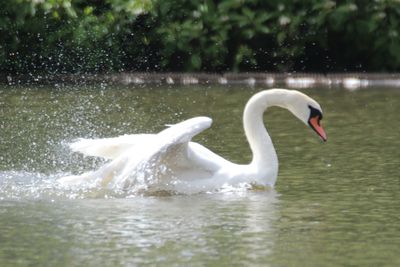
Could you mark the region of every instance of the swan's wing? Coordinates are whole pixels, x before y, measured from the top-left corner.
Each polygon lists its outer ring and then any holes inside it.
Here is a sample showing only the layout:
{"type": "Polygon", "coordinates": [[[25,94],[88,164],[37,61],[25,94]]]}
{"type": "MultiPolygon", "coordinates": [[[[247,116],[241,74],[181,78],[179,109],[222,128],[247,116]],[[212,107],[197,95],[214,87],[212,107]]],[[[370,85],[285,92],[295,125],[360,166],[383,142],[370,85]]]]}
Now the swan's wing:
{"type": "Polygon", "coordinates": [[[129,151],[124,155],[114,160],[109,164],[119,168],[124,165],[119,172],[113,166],[113,173],[119,177],[115,182],[124,187],[129,186],[132,182],[136,182],[139,176],[147,183],[157,182],[165,178],[171,178],[170,175],[179,177],[183,174],[195,169],[202,172],[209,166],[203,166],[193,157],[192,152],[189,148],[189,143],[193,137],[211,126],[212,120],[206,117],[196,117],[171,126],[157,134],[150,144],[141,144],[139,151],[137,146],[134,151],[129,151]],[[126,163],[121,165],[121,161],[126,163]]]}
{"type": "Polygon", "coordinates": [[[107,159],[114,159],[123,154],[127,151],[131,149],[135,146],[139,144],[148,143],[154,138],[155,134],[134,134],[132,135],[125,135],[117,137],[112,138],[92,139],[87,139],[81,138],[74,142],[69,145],[70,149],[75,152],[79,152],[87,156],[91,156],[100,157],[107,159]]]}
{"type": "Polygon", "coordinates": [[[163,131],[157,136],[157,141],[155,134],[141,134],[125,135],[113,138],[91,139],[79,139],[69,145],[70,149],[75,152],[79,152],[87,156],[101,157],[107,159],[114,159],[122,155],[127,151],[131,150],[134,147],[143,144],[151,145],[154,142],[165,144],[181,143],[190,141],[192,137],[210,126],[212,121],[208,118],[204,117],[196,117],[174,125],[169,124],[167,129],[163,131]]]}
{"type": "Polygon", "coordinates": [[[207,117],[195,117],[179,123],[170,126],[158,134],[157,138],[161,143],[163,148],[173,145],[185,143],[188,143],[193,137],[211,126],[212,119],[207,117]]]}
{"type": "Polygon", "coordinates": [[[104,186],[111,183],[115,185],[125,187],[139,181],[146,183],[151,179],[160,177],[163,172],[174,168],[182,162],[189,162],[188,155],[188,145],[193,136],[194,136],[211,126],[212,120],[206,117],[196,117],[171,126],[141,143],[136,144],[119,156],[96,171],[77,176],[66,177],[59,180],[63,183],[79,183],[83,181],[90,181],[94,179],[99,182],[104,186]]]}

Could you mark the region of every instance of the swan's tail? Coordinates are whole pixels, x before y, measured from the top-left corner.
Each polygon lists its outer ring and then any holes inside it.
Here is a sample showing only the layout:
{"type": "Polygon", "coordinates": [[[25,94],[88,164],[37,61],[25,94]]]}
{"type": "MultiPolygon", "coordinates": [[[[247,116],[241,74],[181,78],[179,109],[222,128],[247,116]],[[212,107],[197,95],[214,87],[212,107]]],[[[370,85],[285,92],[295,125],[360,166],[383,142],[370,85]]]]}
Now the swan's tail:
{"type": "Polygon", "coordinates": [[[76,175],[68,176],[58,179],[58,183],[59,182],[64,185],[79,185],[86,184],[94,186],[101,186],[105,187],[117,176],[124,170],[127,162],[126,157],[123,155],[118,158],[112,161],[107,163],[101,167],[97,170],[84,173],[80,175],[76,175]]]}

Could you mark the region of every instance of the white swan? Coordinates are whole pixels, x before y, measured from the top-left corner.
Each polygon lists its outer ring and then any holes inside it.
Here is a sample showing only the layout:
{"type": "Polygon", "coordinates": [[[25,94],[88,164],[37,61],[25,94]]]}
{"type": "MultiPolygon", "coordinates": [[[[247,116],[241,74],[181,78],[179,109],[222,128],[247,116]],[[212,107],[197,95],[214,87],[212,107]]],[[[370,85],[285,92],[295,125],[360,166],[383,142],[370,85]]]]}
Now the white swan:
{"type": "Polygon", "coordinates": [[[326,142],[326,134],[320,124],[322,117],[322,111],[320,105],[314,100],[299,91],[280,89],[272,89],[259,92],[250,98],[244,110],[243,123],[246,136],[253,154],[253,158],[250,164],[246,165],[233,164],[199,144],[191,141],[192,137],[210,127],[212,120],[206,117],[196,117],[171,126],[157,134],[148,134],[126,135],[114,138],[96,139],[82,139],[70,145],[71,149],[86,155],[106,158],[111,160],[97,170],[77,176],[71,176],[58,179],[61,183],[70,185],[75,184],[89,183],[108,188],[127,190],[131,188],[156,188],[156,190],[171,190],[179,192],[188,193],[216,190],[226,185],[234,186],[242,183],[273,187],[276,181],[278,172],[278,159],[270,137],[265,128],[263,121],[263,113],[268,107],[277,106],[288,109],[298,118],[313,129],[326,142]]]}

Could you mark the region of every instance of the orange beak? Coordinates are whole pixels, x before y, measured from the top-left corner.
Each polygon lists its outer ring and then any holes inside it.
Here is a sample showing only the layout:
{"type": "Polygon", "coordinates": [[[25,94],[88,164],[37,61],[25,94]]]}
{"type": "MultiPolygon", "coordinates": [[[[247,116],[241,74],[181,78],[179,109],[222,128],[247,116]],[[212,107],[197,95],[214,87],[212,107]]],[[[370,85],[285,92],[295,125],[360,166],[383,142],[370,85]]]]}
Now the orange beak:
{"type": "Polygon", "coordinates": [[[314,131],[319,135],[324,142],[328,141],[327,140],[327,136],[324,130],[320,124],[320,117],[318,116],[316,116],[309,119],[309,124],[314,131]]]}

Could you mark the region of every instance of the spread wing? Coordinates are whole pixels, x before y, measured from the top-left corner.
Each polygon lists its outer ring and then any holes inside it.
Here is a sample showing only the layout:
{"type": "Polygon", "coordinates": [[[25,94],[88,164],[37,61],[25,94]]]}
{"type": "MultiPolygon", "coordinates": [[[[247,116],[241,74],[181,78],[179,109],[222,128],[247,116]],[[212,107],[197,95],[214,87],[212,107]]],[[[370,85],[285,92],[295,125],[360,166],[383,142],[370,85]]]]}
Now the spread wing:
{"type": "MultiPolygon", "coordinates": [[[[74,183],[84,181],[93,180],[100,181],[103,186],[110,184],[126,187],[138,182],[145,183],[149,182],[149,179],[157,179],[164,175],[168,176],[169,171],[176,172],[181,172],[183,167],[185,169],[195,168],[195,163],[189,158],[190,150],[188,150],[189,142],[193,137],[211,126],[212,120],[206,117],[196,117],[171,126],[155,135],[147,136],[143,138],[142,142],[133,142],[129,149],[122,149],[117,157],[96,171],[83,174],[84,175],[61,178],[61,182],[66,183],[74,183]]],[[[107,155],[117,155],[118,153],[107,153],[107,155]]],[[[96,145],[98,151],[102,150],[96,145]]],[[[78,149],[75,151],[83,151],[83,149],[78,149]]],[[[99,155],[105,153],[95,153],[99,155]]]]}
{"type": "Polygon", "coordinates": [[[132,135],[125,135],[117,137],[112,138],[92,139],[79,139],[75,142],[69,145],[70,149],[75,152],[79,152],[87,156],[91,156],[100,157],[107,159],[114,159],[123,154],[127,151],[140,144],[146,143],[150,143],[152,139],[154,139],[156,135],[152,134],[134,134],[132,135]]]}

